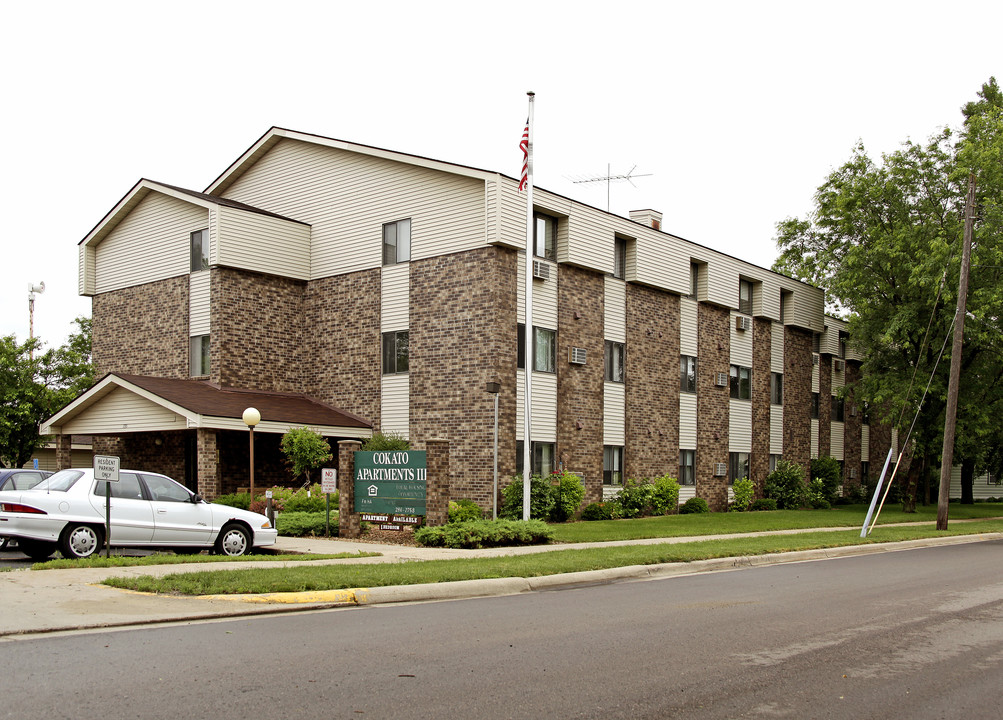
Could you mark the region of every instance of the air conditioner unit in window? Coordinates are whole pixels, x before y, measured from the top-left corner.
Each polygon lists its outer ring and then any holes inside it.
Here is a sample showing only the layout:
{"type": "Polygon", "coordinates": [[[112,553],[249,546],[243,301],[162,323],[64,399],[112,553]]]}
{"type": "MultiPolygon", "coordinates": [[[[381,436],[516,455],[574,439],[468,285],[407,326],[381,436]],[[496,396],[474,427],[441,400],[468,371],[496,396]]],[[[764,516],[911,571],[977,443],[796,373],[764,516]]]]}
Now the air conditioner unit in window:
{"type": "Polygon", "coordinates": [[[571,364],[586,365],[586,360],[587,352],[585,348],[571,347],[569,353],[569,361],[571,364]]]}
{"type": "Polygon", "coordinates": [[[857,477],[857,470],[853,468],[852,467],[849,471],[849,478],[852,479],[856,479],[857,477]]]}
{"type": "Polygon", "coordinates": [[[550,278],[550,271],[551,269],[549,264],[545,262],[537,260],[533,260],[533,278],[546,281],[550,278]]]}
{"type": "Polygon", "coordinates": [[[819,366],[820,362],[820,359],[818,353],[812,353],[812,362],[813,366],[819,366]]]}
{"type": "Polygon", "coordinates": [[[716,374],[715,382],[716,386],[721,387],[727,387],[729,383],[728,380],[728,373],[720,372],[716,374]]]}
{"type": "Polygon", "coordinates": [[[728,470],[727,463],[715,463],[714,474],[715,477],[723,477],[727,475],[728,470]]]}
{"type": "Polygon", "coordinates": [[[751,318],[746,317],[742,316],[736,316],[736,330],[743,331],[750,330],[752,326],[752,322],[751,318]]]}
{"type": "Polygon", "coordinates": [[[854,418],[857,414],[857,408],[854,404],[850,409],[850,415],[854,418]]]}
{"type": "Polygon", "coordinates": [[[845,361],[837,358],[834,362],[834,370],[837,372],[843,372],[845,368],[845,361]]]}

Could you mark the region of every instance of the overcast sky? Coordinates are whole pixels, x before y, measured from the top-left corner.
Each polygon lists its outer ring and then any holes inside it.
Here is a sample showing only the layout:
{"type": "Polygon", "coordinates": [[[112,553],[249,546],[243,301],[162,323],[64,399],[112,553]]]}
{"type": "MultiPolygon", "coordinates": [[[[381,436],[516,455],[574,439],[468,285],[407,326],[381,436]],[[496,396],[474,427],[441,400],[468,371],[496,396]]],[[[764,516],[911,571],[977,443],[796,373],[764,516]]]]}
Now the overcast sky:
{"type": "Polygon", "coordinates": [[[28,337],[28,292],[32,283],[47,283],[35,306],[35,334],[52,347],[63,343],[77,315],[90,315],[90,300],[77,295],[77,244],[141,176],[201,191],[272,125],[517,175],[521,160],[517,145],[527,113],[526,90],[536,91],[535,132],[536,185],[606,209],[606,184],[573,184],[570,179],[628,172],[649,176],[611,186],[610,211],[624,215],[636,208],[662,210],[664,230],[768,268],[775,258],[775,223],[789,216],[804,216],[827,173],[847,160],[858,139],[876,159],[906,139],[923,140],[940,127],[960,124],[960,109],[992,74],[1003,82],[1003,50],[998,42],[1003,13],[1000,2],[646,2],[490,3],[460,2],[187,2],[58,2],[4,4],[0,48],[4,82],[2,203],[4,214],[0,333],[28,337]]]}

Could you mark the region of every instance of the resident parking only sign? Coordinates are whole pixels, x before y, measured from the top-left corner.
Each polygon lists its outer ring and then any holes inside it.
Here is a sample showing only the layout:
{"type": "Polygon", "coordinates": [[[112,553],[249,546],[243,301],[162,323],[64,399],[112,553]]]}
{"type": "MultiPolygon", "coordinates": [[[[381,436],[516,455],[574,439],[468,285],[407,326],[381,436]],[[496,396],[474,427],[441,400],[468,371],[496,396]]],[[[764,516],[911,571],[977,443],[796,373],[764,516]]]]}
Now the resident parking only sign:
{"type": "Polygon", "coordinates": [[[120,457],[115,456],[103,456],[95,455],[93,465],[95,479],[108,482],[119,482],[120,457]]]}
{"type": "Polygon", "coordinates": [[[418,516],[426,515],[426,451],[360,451],[354,453],[354,510],[358,513],[418,516]]]}

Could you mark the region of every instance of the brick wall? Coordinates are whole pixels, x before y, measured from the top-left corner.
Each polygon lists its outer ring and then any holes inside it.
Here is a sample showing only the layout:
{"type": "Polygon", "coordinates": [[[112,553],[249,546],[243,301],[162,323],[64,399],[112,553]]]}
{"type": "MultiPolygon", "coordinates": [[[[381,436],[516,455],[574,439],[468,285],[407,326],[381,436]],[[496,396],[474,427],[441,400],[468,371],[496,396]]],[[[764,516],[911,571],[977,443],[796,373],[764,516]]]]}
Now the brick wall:
{"type": "Polygon", "coordinates": [[[784,386],[783,447],[783,459],[802,465],[807,479],[810,464],[811,442],[810,432],[812,356],[811,358],[812,337],[810,332],[788,326],[784,327],[784,386]]]}
{"type": "Polygon", "coordinates": [[[678,296],[640,285],[628,284],[626,297],[627,349],[626,373],[625,474],[627,478],[654,478],[667,473],[676,478],[679,466],[680,320],[680,302],[678,296]]]}
{"type": "Polygon", "coordinates": [[[832,390],[832,357],[828,355],[820,355],[819,372],[819,408],[818,429],[819,435],[818,442],[819,458],[831,455],[832,390]]]}
{"type": "Polygon", "coordinates": [[[854,386],[859,383],[861,375],[859,362],[846,361],[846,377],[847,391],[845,403],[845,413],[843,450],[844,458],[844,488],[859,486],[861,482],[861,445],[862,415],[861,408],[855,398],[854,386]],[[855,470],[856,478],[851,478],[850,470],[855,470]],[[856,407],[856,415],[852,412],[856,407]]]}
{"type": "Polygon", "coordinates": [[[379,268],[310,281],[304,292],[303,316],[301,392],[366,418],[378,428],[380,416],[381,359],[380,305],[380,272],[379,268]]]}
{"type": "Polygon", "coordinates": [[[92,355],[96,378],[112,372],[175,378],[189,378],[188,293],[188,275],[177,277],[99,294],[92,298],[92,355]]]}
{"type": "Polygon", "coordinates": [[[768,320],[755,318],[753,330],[753,358],[751,396],[752,404],[752,450],[750,460],[750,479],[753,480],[757,497],[761,496],[764,482],[769,470],[771,410],[770,389],[771,385],[772,323],[768,320]]]}
{"type": "Polygon", "coordinates": [[[212,380],[226,386],[269,391],[300,392],[303,354],[310,349],[303,332],[303,300],[305,285],[302,281],[226,268],[216,268],[211,271],[211,312],[210,367],[212,380]]]}
{"type": "MultiPolygon", "coordinates": [[[[602,495],[604,368],[604,275],[567,265],[558,265],[558,329],[556,353],[557,379],[557,454],[565,469],[584,475],[586,488],[586,502],[599,501],[602,495]],[[572,365],[568,360],[571,346],[587,349],[586,365],[572,365]]],[[[629,374],[629,354],[624,364],[629,374]]]]}
{"type": "Polygon", "coordinates": [[[729,463],[729,429],[730,401],[729,388],[715,386],[715,375],[720,372],[728,373],[730,365],[730,314],[728,310],[704,303],[698,304],[697,422],[696,495],[706,500],[714,512],[727,510],[728,496],[728,476],[714,477],[714,467],[717,462],[729,463]]]}
{"type": "Polygon", "coordinates": [[[493,247],[410,262],[410,438],[418,450],[429,437],[448,440],[453,498],[470,498],[486,509],[491,507],[493,455],[494,397],[485,390],[487,382],[498,381],[503,386],[499,400],[499,477],[514,472],[515,445],[516,285],[516,252],[493,247]]]}

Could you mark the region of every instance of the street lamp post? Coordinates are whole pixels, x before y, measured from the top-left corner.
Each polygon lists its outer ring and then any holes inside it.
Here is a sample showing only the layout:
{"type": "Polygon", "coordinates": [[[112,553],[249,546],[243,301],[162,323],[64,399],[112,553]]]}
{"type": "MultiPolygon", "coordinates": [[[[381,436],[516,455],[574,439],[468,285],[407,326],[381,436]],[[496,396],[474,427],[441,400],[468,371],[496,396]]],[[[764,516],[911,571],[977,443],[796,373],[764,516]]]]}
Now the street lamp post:
{"type": "Polygon", "coordinates": [[[498,423],[499,401],[500,383],[496,382],[488,382],[486,385],[486,391],[494,395],[494,448],[493,471],[493,501],[492,505],[493,515],[493,520],[497,520],[498,475],[498,423]]]}
{"type": "MultiPolygon", "coordinates": [[[[35,297],[36,293],[41,294],[45,292],[45,284],[43,280],[37,285],[32,285],[29,294],[29,341],[33,340],[33,316],[35,297]]],[[[33,347],[30,343],[29,348],[29,355],[30,359],[33,359],[33,347]]]]}
{"type": "Polygon", "coordinates": [[[242,415],[242,419],[249,429],[249,467],[250,471],[249,480],[251,502],[253,502],[254,490],[254,438],[253,434],[254,428],[261,420],[260,412],[255,407],[250,407],[245,409],[242,415]]]}

